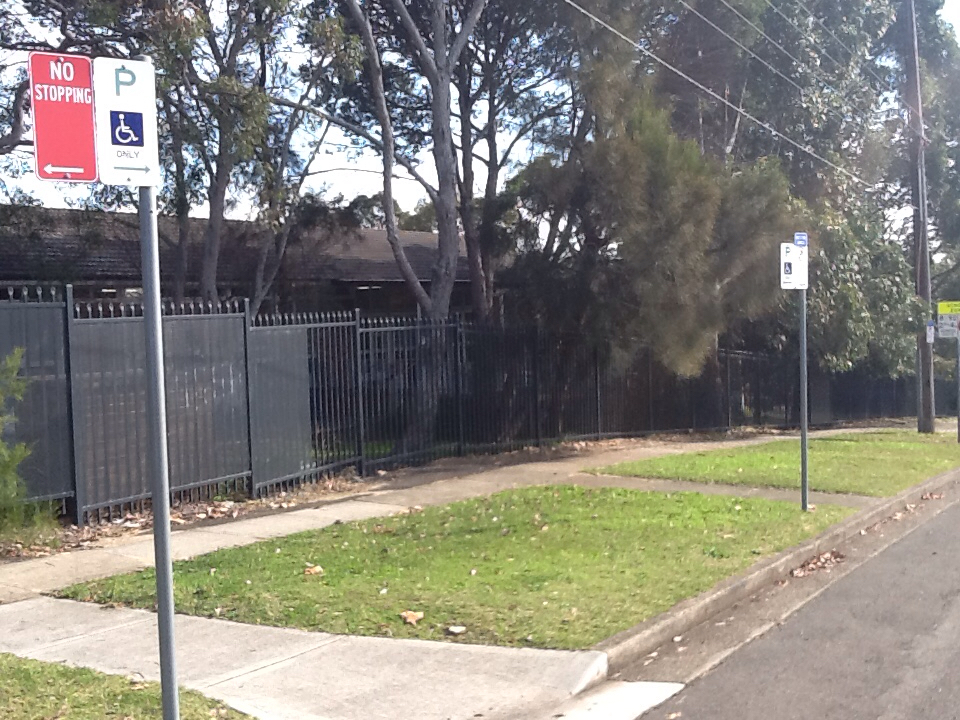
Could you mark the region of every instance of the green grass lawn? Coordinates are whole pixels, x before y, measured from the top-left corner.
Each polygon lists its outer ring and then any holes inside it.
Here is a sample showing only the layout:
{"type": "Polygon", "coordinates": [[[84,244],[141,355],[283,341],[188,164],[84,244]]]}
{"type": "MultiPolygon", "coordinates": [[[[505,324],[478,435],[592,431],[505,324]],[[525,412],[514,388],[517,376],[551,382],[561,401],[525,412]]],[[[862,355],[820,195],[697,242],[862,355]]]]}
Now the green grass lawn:
{"type": "MultiPolygon", "coordinates": [[[[488,644],[582,649],[664,610],[754,563],[758,558],[793,545],[843,518],[852,511],[825,505],[806,515],[793,503],[683,493],[675,494],[563,486],[527,488],[404,515],[339,525],[240,548],[224,550],[175,565],[177,611],[238,621],[343,633],[446,640],[449,626],[466,626],[460,641],[488,644]],[[404,623],[399,614],[408,610],[425,614],[416,627],[404,623]],[[322,574],[306,575],[308,563],[324,568],[322,574]]],[[[154,604],[154,572],[146,571],[68,588],[64,597],[151,608],[154,604]]]]}
{"type": "MultiPolygon", "coordinates": [[[[19,658],[11,655],[0,654],[0,716],[5,720],[100,720],[104,719],[127,720],[155,720],[162,715],[159,684],[153,683],[135,683],[124,677],[105,675],[89,670],[19,658]]],[[[186,720],[208,720],[215,718],[238,720],[249,717],[194,692],[181,691],[181,719],[186,720]]]]}
{"type": "MultiPolygon", "coordinates": [[[[954,433],[923,435],[907,431],[858,433],[810,440],[809,457],[810,487],[815,490],[882,497],[893,495],[928,478],[960,465],[960,446],[954,433]]],[[[688,480],[702,482],[789,488],[800,488],[800,448],[798,440],[782,440],[748,447],[687,453],[618,464],[600,469],[595,472],[615,475],[688,480]]]]}

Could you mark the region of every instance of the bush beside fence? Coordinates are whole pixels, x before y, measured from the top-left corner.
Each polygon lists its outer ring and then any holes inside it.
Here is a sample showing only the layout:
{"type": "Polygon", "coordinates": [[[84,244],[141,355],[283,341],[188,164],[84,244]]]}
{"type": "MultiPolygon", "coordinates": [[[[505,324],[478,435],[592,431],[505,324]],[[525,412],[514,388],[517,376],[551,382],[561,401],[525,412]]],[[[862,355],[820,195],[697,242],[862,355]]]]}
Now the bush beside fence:
{"type": "MultiPolygon", "coordinates": [[[[259,496],[353,466],[362,474],[452,455],[508,450],[565,440],[641,435],[658,431],[794,425],[798,422],[799,392],[795,359],[723,350],[699,378],[680,378],[658,364],[648,350],[641,350],[628,362],[612,360],[575,338],[551,336],[536,329],[481,327],[455,319],[435,324],[407,318],[365,318],[358,313],[294,314],[251,318],[243,302],[216,304],[191,303],[163,308],[168,438],[173,499],[196,499],[237,492],[259,496]]],[[[0,356],[19,346],[25,348],[23,371],[31,380],[8,439],[27,443],[33,451],[22,470],[31,499],[62,500],[80,522],[125,512],[151,496],[146,478],[145,365],[141,308],[134,304],[74,304],[69,287],[65,293],[20,289],[0,300],[0,356]]],[[[912,379],[880,379],[850,374],[812,376],[811,413],[814,423],[914,414],[915,390],[912,379]]]]}

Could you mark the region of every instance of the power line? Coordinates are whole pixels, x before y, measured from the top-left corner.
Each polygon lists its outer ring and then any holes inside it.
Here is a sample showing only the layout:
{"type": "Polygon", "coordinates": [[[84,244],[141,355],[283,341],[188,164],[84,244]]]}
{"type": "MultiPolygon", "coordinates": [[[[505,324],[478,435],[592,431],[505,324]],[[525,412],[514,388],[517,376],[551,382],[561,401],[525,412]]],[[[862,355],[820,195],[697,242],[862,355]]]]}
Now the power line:
{"type": "MultiPolygon", "coordinates": [[[[785,20],[803,39],[807,41],[838,68],[842,69],[843,65],[831,55],[802,28],[769,0],[763,0],[763,2],[785,20]]],[[[796,0],[798,6],[807,13],[809,17],[815,21],[845,50],[850,54],[852,59],[857,57],[857,53],[845,43],[827,26],[823,20],[814,14],[802,0],[796,0]]],[[[865,69],[884,86],[892,92],[897,92],[897,88],[889,79],[885,79],[875,72],[873,68],[862,62],[860,67],[865,69]]],[[[913,113],[918,113],[917,109],[908,102],[905,98],[901,98],[904,105],[913,113]]],[[[730,7],[726,0],[719,0],[724,4],[730,7]]],[[[925,130],[931,129],[924,125],[925,130]]]]}
{"type": "MultiPolygon", "coordinates": [[[[853,50],[836,35],[826,24],[823,19],[815,15],[811,9],[801,0],[796,0],[798,6],[809,15],[809,17],[817,22],[829,35],[836,42],[854,58],[857,58],[857,53],[853,50]]],[[[869,73],[880,82],[889,88],[894,89],[892,84],[888,78],[883,78],[878,74],[874,70],[870,65],[860,65],[866,68],[869,73]]]]}
{"type": "Polygon", "coordinates": [[[862,185],[870,187],[868,183],[855,174],[839,166],[816,152],[808,146],[802,144],[777,130],[769,124],[752,115],[688,75],[612,26],[608,23],[584,8],[573,0],[564,0],[565,3],[632,46],[643,54],[688,82],[713,98],[799,150],[823,163],[862,185]]]}
{"type": "MultiPolygon", "coordinates": [[[[758,33],[770,44],[776,48],[793,62],[799,66],[808,70],[812,75],[818,79],[825,88],[839,95],[846,101],[850,101],[848,94],[843,93],[829,82],[829,78],[819,69],[811,67],[793,54],[772,38],[759,26],[748,18],[738,9],[725,0],[719,1],[758,33]]],[[[790,24],[808,39],[801,29],[786,18],[790,24]]],[[[857,107],[862,113],[865,109],[857,107]]],[[[769,0],[763,0],[769,5],[769,0]]]]}
{"type": "MultiPolygon", "coordinates": [[[[805,39],[809,39],[804,31],[789,18],[780,8],[776,6],[769,0],[762,0],[766,5],[771,8],[799,32],[805,39]]],[[[811,41],[814,46],[818,48],[823,55],[834,63],[838,68],[843,66],[841,64],[821,47],[816,44],[815,42],[811,41]]]]}
{"type": "MultiPolygon", "coordinates": [[[[806,92],[805,88],[774,66],[736,38],[686,2],[686,0],[678,0],[679,3],[725,37],[751,56],[757,60],[774,73],[786,81],[799,92],[802,99],[806,92]]],[[[848,119],[839,111],[829,106],[825,108],[843,121],[848,119]]]]}

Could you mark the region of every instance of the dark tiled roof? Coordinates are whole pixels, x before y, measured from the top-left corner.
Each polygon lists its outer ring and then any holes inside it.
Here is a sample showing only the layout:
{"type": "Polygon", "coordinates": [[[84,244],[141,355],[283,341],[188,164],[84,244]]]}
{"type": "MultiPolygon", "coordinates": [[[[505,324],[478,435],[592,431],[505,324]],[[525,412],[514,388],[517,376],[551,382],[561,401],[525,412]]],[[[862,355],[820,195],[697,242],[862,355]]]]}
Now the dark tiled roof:
{"type": "MultiPolygon", "coordinates": [[[[135,214],[2,206],[0,210],[0,282],[93,282],[138,285],[140,281],[139,225],[135,214]]],[[[357,282],[401,282],[402,278],[383,229],[359,229],[343,232],[333,238],[317,231],[289,243],[282,272],[285,280],[300,283],[333,280],[357,282]]],[[[251,222],[226,221],[222,235],[218,276],[219,283],[245,285],[252,281],[258,255],[258,227],[251,222]]],[[[429,281],[436,256],[436,237],[433,233],[400,232],[407,257],[419,278],[429,281]]],[[[174,218],[161,217],[158,222],[161,238],[161,276],[166,281],[172,277],[175,259],[172,243],[178,235],[174,218]]],[[[195,283],[200,273],[205,219],[192,219],[191,243],[188,249],[188,280],[195,283]]],[[[462,246],[457,280],[469,279],[462,246]]]]}

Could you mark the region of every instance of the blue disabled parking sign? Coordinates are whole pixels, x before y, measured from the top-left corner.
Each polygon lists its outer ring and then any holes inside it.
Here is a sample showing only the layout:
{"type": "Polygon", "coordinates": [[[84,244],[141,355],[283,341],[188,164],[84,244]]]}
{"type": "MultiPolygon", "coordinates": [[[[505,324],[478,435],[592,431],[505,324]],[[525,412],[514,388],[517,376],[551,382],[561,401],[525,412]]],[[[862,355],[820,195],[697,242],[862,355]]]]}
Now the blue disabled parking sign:
{"type": "Polygon", "coordinates": [[[111,135],[111,143],[116,146],[131,146],[144,147],[143,118],[142,113],[137,112],[111,111],[110,115],[111,135]]]}

